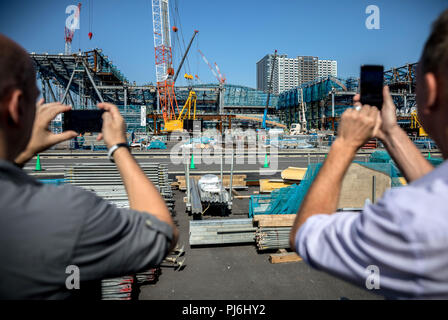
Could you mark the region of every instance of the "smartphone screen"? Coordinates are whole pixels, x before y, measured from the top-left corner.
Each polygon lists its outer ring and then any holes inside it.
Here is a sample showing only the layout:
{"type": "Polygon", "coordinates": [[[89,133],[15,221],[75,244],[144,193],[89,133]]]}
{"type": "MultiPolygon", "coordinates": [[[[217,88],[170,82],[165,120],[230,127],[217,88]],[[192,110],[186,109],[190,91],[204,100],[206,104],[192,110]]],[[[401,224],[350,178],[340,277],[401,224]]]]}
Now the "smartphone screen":
{"type": "Polygon", "coordinates": [[[93,132],[101,132],[102,126],[102,115],[105,110],[71,110],[63,113],[63,131],[72,130],[78,133],[93,132]]]}
{"type": "Polygon", "coordinates": [[[376,107],[381,110],[383,102],[383,96],[382,92],[383,88],[383,77],[384,67],[381,65],[363,65],[361,67],[360,84],[360,97],[362,105],[367,104],[376,107]]]}

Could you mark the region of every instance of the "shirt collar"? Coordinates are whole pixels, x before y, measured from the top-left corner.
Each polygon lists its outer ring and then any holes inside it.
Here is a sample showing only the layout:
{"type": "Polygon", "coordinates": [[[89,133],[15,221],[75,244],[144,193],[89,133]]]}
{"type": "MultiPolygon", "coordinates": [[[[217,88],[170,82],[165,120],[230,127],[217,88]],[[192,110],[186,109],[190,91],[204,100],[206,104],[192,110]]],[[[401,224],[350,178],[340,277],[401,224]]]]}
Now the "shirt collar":
{"type": "Polygon", "coordinates": [[[0,159],[0,180],[9,180],[14,182],[18,184],[32,183],[38,185],[42,183],[33,177],[29,175],[23,170],[12,163],[3,159],[0,159]]]}

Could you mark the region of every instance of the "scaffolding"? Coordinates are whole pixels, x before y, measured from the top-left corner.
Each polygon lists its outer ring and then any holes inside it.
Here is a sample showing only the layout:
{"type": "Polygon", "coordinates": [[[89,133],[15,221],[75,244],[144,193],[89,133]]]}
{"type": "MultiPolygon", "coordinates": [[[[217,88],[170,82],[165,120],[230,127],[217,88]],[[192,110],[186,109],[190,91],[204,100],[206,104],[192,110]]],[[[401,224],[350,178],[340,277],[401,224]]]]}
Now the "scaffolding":
{"type": "MultiPolygon", "coordinates": [[[[292,123],[299,123],[301,102],[303,101],[308,128],[326,130],[337,130],[338,122],[342,113],[348,108],[353,107],[353,96],[358,93],[359,79],[351,77],[345,80],[329,76],[330,77],[320,78],[279,94],[277,108],[280,112],[280,119],[290,127],[292,123]]],[[[398,123],[405,128],[410,127],[411,123],[411,112],[416,109],[415,92],[415,71],[418,64],[414,63],[397,68],[393,68],[384,72],[384,83],[390,87],[392,97],[397,108],[398,123]]]]}

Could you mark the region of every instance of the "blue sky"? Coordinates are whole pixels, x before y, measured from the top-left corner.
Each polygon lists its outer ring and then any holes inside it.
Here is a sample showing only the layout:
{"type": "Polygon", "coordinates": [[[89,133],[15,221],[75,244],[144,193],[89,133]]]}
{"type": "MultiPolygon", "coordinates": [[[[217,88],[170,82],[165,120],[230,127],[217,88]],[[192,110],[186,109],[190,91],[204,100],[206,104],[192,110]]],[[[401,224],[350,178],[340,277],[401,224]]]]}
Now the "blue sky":
{"type": "MultiPolygon", "coordinates": [[[[182,30],[185,43],[189,42],[194,29],[199,29],[199,34],[189,54],[189,72],[199,75],[203,83],[218,82],[196,51],[199,47],[211,62],[217,62],[229,83],[256,87],[256,62],[266,54],[276,50],[291,57],[299,55],[313,55],[321,58],[338,60],[339,77],[358,76],[360,64],[373,63],[383,64],[387,68],[418,60],[425,40],[429,33],[431,24],[442,11],[448,7],[448,0],[346,0],[318,1],[286,0],[266,1],[172,0],[172,6],[176,1],[180,18],[176,22],[180,43],[182,30]],[[365,28],[366,7],[373,4],[380,8],[380,30],[369,30],[365,28]]],[[[72,46],[74,51],[99,47],[110,57],[127,78],[140,84],[155,81],[151,4],[150,0],[82,0],[81,29],[76,31],[72,46]],[[88,40],[89,20],[92,20],[93,40],[88,40]],[[88,2],[92,1],[92,14],[88,2]]],[[[55,53],[64,52],[64,26],[67,15],[65,11],[66,6],[80,1],[52,0],[2,1],[0,5],[0,31],[18,42],[29,51],[55,53]]],[[[180,59],[179,41],[174,37],[174,60],[176,68],[180,59]]],[[[182,79],[177,84],[184,84],[186,80],[182,79]]]]}

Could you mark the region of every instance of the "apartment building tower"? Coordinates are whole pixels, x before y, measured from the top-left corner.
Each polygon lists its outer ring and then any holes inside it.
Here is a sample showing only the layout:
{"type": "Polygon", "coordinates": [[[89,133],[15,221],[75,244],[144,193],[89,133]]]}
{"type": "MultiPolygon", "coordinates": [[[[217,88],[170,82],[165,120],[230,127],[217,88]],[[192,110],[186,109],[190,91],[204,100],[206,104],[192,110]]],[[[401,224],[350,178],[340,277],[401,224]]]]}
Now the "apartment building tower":
{"type": "Polygon", "coordinates": [[[318,76],[321,77],[326,77],[330,76],[337,77],[337,61],[333,60],[318,60],[318,76]]]}
{"type": "MultiPolygon", "coordinates": [[[[295,58],[289,58],[284,54],[277,56],[274,66],[273,82],[272,91],[275,95],[314,80],[321,76],[331,75],[337,77],[337,62],[333,60],[319,60],[318,57],[312,56],[299,56],[295,58]]],[[[257,62],[257,90],[268,92],[273,56],[275,55],[269,54],[257,62]]]]}

